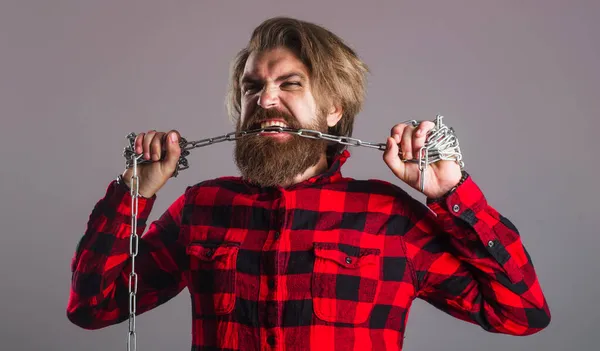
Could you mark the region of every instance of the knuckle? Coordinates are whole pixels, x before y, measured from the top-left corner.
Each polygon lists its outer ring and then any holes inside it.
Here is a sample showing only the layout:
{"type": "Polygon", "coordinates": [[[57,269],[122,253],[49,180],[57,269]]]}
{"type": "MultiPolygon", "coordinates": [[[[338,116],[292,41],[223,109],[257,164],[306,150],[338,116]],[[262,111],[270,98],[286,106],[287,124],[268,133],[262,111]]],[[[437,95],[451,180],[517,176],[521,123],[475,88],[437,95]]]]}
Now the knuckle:
{"type": "Polygon", "coordinates": [[[401,124],[397,124],[393,127],[392,127],[390,131],[392,135],[395,134],[400,133],[405,126],[406,125],[401,124]]]}
{"type": "Polygon", "coordinates": [[[435,127],[435,124],[431,121],[427,121],[422,124],[421,129],[424,129],[422,130],[426,131],[430,130],[435,127]]]}

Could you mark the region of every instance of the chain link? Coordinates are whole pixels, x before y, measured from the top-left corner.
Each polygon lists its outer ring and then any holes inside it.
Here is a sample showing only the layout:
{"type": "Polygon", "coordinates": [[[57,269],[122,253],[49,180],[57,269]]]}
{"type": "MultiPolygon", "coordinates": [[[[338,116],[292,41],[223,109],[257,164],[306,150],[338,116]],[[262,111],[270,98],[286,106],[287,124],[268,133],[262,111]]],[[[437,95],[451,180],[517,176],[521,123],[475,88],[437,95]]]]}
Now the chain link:
{"type": "MultiPolygon", "coordinates": [[[[267,132],[276,133],[286,133],[300,136],[305,138],[326,140],[331,142],[354,147],[366,147],[385,151],[386,143],[376,143],[363,141],[359,139],[346,136],[339,136],[327,134],[319,131],[304,129],[297,130],[278,126],[247,131],[233,132],[220,136],[193,141],[188,141],[184,138],[180,138],[179,145],[182,151],[172,177],[177,177],[180,171],[190,168],[187,157],[192,149],[206,146],[227,141],[234,141],[244,137],[252,136],[267,132]]],[[[443,116],[437,115],[435,121],[435,127],[428,132],[425,144],[420,150],[416,159],[402,160],[404,162],[417,163],[421,172],[420,183],[421,191],[424,191],[424,173],[428,165],[443,160],[455,160],[463,169],[464,165],[458,141],[453,130],[442,123],[443,116]]],[[[130,144],[124,148],[123,154],[126,159],[126,168],[132,168],[132,157],[141,158],[134,151],[136,133],[130,133],[127,137],[130,144]]],[[[413,119],[402,123],[411,125],[416,128],[421,122],[413,119]]],[[[137,164],[144,164],[154,162],[150,160],[140,160],[137,164]]]]}
{"type": "MultiPolygon", "coordinates": [[[[186,158],[192,149],[206,146],[226,141],[234,141],[246,137],[268,132],[285,133],[312,139],[320,139],[350,146],[359,146],[372,148],[382,150],[386,149],[386,143],[375,143],[362,141],[352,137],[332,135],[317,131],[306,129],[294,129],[275,126],[248,131],[232,132],[221,136],[193,141],[188,141],[184,138],[180,138],[179,145],[181,149],[181,154],[175,171],[172,177],[176,177],[180,171],[190,167],[186,158]]],[[[136,134],[131,132],[127,137],[129,141],[129,145],[124,148],[123,155],[126,159],[126,167],[131,168],[133,164],[131,158],[138,155],[134,152],[134,146],[136,134]]],[[[151,160],[142,160],[137,163],[143,164],[155,162],[151,160]]],[[[415,162],[412,159],[408,162],[415,162]]]]}
{"type": "MultiPolygon", "coordinates": [[[[126,168],[133,168],[133,174],[131,180],[131,224],[130,247],[131,269],[129,276],[129,329],[127,345],[129,351],[135,351],[137,347],[137,338],[135,328],[136,300],[138,276],[135,270],[135,258],[138,252],[139,244],[139,237],[137,233],[138,200],[139,196],[139,180],[137,172],[138,165],[155,162],[151,160],[140,160],[143,155],[135,153],[135,133],[131,133],[127,135],[129,143],[124,149],[123,154],[126,159],[126,168]]],[[[366,147],[386,151],[386,143],[367,142],[356,138],[326,134],[322,132],[306,129],[293,129],[275,126],[248,131],[232,132],[220,136],[193,141],[188,141],[184,138],[180,138],[179,145],[181,149],[181,154],[172,177],[176,177],[180,171],[189,168],[187,157],[192,149],[206,146],[227,141],[233,141],[246,137],[268,132],[293,134],[304,138],[319,139],[354,147],[366,147]]],[[[435,122],[435,127],[428,133],[424,146],[420,148],[417,159],[401,160],[404,162],[417,163],[420,171],[420,188],[423,193],[425,185],[425,175],[428,165],[441,160],[452,160],[457,162],[462,169],[464,165],[458,141],[454,134],[453,129],[443,125],[442,120],[443,116],[437,115],[435,122]]],[[[417,127],[421,121],[413,120],[402,122],[417,127]]]]}
{"type": "Polygon", "coordinates": [[[139,205],[139,192],[138,161],[141,155],[133,155],[131,158],[133,169],[131,180],[130,192],[131,198],[131,228],[129,252],[131,260],[131,271],[129,275],[129,282],[128,286],[129,296],[129,328],[127,344],[127,351],[135,351],[137,348],[137,337],[135,327],[136,308],[137,304],[136,297],[138,285],[138,276],[135,270],[135,257],[137,256],[139,248],[139,237],[137,233],[137,220],[139,205]]]}

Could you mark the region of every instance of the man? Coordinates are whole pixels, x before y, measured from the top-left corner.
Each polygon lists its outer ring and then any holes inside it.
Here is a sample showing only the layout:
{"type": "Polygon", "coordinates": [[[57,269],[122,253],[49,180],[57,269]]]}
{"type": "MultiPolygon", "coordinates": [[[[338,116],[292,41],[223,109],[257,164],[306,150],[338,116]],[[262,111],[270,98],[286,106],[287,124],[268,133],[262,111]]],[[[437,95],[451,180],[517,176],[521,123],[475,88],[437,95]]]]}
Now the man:
{"type": "MultiPolygon", "coordinates": [[[[421,204],[395,185],[376,180],[361,181],[342,176],[341,168],[350,154],[341,145],[285,133],[266,133],[237,140],[234,155],[242,177],[223,177],[191,185],[141,237],[134,268],[138,276],[136,311],[138,315],[170,300],[187,287],[192,297],[192,350],[401,350],[410,304],[419,297],[456,318],[476,324],[490,332],[518,335],[534,334],[549,325],[550,313],[531,261],[513,224],[490,206],[471,176],[454,161],[442,160],[427,167],[424,191],[428,203],[421,204]]],[[[367,68],[338,37],[318,25],[287,18],[272,18],[255,28],[248,46],[240,52],[233,63],[228,108],[238,131],[278,126],[295,129],[303,128],[350,137],[355,115],[361,110],[367,68]]],[[[66,316],[75,324],[85,329],[97,329],[125,321],[129,314],[131,184],[132,168],[127,168],[118,180],[112,181],[91,214],[87,229],[72,260],[73,280],[66,316]]],[[[140,133],[135,140],[135,151],[153,162],[138,165],[139,182],[138,233],[143,232],[158,191],[174,173],[181,152],[178,131],[140,133]]],[[[407,161],[415,158],[434,122],[421,122],[417,126],[401,123],[393,127],[382,159],[402,183],[420,190],[419,165],[407,161]]]]}

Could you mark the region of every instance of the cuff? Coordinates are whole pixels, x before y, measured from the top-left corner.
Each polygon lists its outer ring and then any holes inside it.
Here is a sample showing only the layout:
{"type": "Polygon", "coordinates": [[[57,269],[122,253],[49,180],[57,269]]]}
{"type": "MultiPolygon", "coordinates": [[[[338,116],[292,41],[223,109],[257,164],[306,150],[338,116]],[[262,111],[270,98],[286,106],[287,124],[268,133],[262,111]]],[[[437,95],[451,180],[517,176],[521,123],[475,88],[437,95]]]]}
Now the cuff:
{"type": "Polygon", "coordinates": [[[428,205],[437,216],[440,224],[445,232],[458,239],[482,243],[487,251],[504,269],[513,284],[519,281],[524,277],[507,248],[517,235],[516,231],[500,230],[506,226],[495,210],[489,206],[484,194],[468,174],[464,181],[446,196],[438,201],[428,201],[428,205]]]}
{"type": "Polygon", "coordinates": [[[478,220],[476,215],[487,208],[487,201],[481,190],[474,182],[472,178],[467,172],[463,171],[463,176],[457,185],[442,197],[434,199],[427,199],[427,204],[436,214],[441,221],[445,229],[450,231],[460,237],[464,236],[467,231],[463,230],[458,231],[454,230],[456,225],[456,219],[463,220],[469,227],[474,227],[478,220]]]}
{"type": "MultiPolygon", "coordinates": [[[[107,203],[106,209],[114,209],[112,214],[108,213],[106,214],[110,219],[111,215],[115,217],[116,221],[115,223],[125,223],[129,224],[131,220],[132,204],[132,197],[130,189],[123,181],[121,176],[119,176],[110,183],[107,190],[105,200],[107,203]]],[[[137,224],[138,228],[145,226],[156,199],[156,193],[150,198],[146,198],[140,195],[138,198],[138,207],[137,224]]]]}

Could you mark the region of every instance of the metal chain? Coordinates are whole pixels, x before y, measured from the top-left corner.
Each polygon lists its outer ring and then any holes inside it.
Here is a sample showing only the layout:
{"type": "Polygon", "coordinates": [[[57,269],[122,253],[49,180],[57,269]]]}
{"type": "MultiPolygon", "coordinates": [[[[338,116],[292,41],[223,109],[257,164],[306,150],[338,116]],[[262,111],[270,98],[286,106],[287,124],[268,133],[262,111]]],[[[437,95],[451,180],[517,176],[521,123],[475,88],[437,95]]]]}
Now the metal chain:
{"type": "MultiPolygon", "coordinates": [[[[443,116],[437,114],[435,122],[435,127],[428,133],[424,146],[419,149],[418,161],[420,173],[420,190],[424,193],[425,181],[425,176],[428,165],[443,160],[454,161],[458,163],[462,170],[464,166],[458,140],[455,135],[454,130],[443,124],[442,121],[443,116]]],[[[412,124],[415,125],[414,119],[412,124]]]]}
{"type": "MultiPolygon", "coordinates": [[[[206,146],[226,141],[232,141],[266,132],[271,132],[286,133],[296,135],[307,138],[325,140],[349,146],[360,146],[373,148],[381,150],[386,150],[386,144],[366,142],[355,138],[344,136],[336,136],[317,131],[306,129],[294,129],[275,126],[265,128],[247,131],[233,132],[216,137],[187,142],[186,138],[180,138],[179,145],[181,149],[181,153],[173,177],[177,177],[178,173],[182,170],[189,168],[188,162],[186,158],[192,149],[206,146]]],[[[127,135],[130,144],[124,148],[123,154],[126,159],[126,167],[131,169],[132,165],[131,157],[138,156],[134,151],[134,145],[137,134],[131,133],[127,135]]],[[[155,162],[151,160],[141,160],[137,164],[145,164],[155,162]]]]}
{"type": "MultiPolygon", "coordinates": [[[[226,141],[233,141],[245,137],[256,135],[267,132],[287,133],[307,138],[320,139],[349,146],[374,148],[382,151],[386,150],[386,143],[379,143],[367,142],[356,138],[332,135],[317,131],[306,129],[293,129],[275,126],[248,131],[232,132],[216,137],[187,142],[186,138],[180,138],[179,145],[182,151],[172,177],[177,177],[180,171],[189,168],[187,157],[192,149],[206,146],[226,141]]],[[[420,172],[420,190],[424,191],[425,174],[427,166],[441,160],[456,161],[463,169],[464,165],[458,141],[453,130],[442,123],[443,116],[437,115],[435,121],[435,127],[429,131],[424,145],[419,151],[417,159],[403,160],[403,162],[418,163],[420,172]]],[[[132,157],[141,158],[134,151],[136,133],[130,133],[127,137],[130,144],[124,148],[123,154],[126,159],[126,168],[132,168],[132,157]]],[[[418,126],[421,121],[410,120],[401,123],[418,126]]],[[[144,164],[154,162],[150,160],[141,160],[137,164],[144,164]]]]}
{"type": "Polygon", "coordinates": [[[131,199],[131,223],[130,246],[129,252],[131,260],[131,271],[129,275],[129,282],[128,286],[129,294],[129,328],[127,344],[127,351],[137,350],[137,337],[135,329],[136,305],[137,305],[136,298],[138,283],[138,277],[135,271],[135,257],[137,256],[139,247],[139,237],[137,233],[138,200],[139,196],[139,178],[137,172],[138,160],[142,155],[135,155],[130,159],[133,163],[133,168],[130,191],[131,199]]]}
{"type": "MultiPolygon", "coordinates": [[[[286,133],[308,138],[325,140],[348,146],[374,148],[382,151],[386,151],[386,143],[379,143],[367,142],[356,138],[326,134],[321,132],[307,129],[294,129],[275,126],[249,131],[231,132],[221,136],[188,142],[185,138],[180,138],[179,145],[181,149],[181,154],[172,177],[177,177],[180,171],[189,168],[187,157],[192,149],[234,140],[267,132],[286,133]]],[[[136,301],[138,275],[135,272],[135,258],[138,252],[139,237],[137,233],[137,225],[139,186],[139,179],[137,173],[137,165],[155,162],[151,160],[140,160],[143,155],[135,153],[135,133],[131,133],[127,135],[129,143],[124,149],[123,154],[126,159],[126,168],[133,168],[133,174],[131,180],[131,228],[130,245],[131,271],[129,275],[129,316],[128,351],[136,350],[137,342],[135,327],[136,301]]],[[[418,158],[401,161],[418,164],[420,172],[420,188],[423,193],[425,184],[425,175],[428,165],[441,160],[456,161],[463,168],[464,164],[458,142],[453,129],[446,126],[442,123],[443,116],[437,114],[434,128],[428,132],[424,146],[420,148],[418,158]]],[[[402,122],[417,127],[421,121],[413,120],[402,122]]]]}

